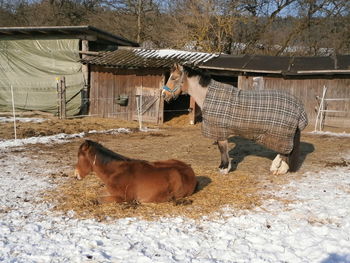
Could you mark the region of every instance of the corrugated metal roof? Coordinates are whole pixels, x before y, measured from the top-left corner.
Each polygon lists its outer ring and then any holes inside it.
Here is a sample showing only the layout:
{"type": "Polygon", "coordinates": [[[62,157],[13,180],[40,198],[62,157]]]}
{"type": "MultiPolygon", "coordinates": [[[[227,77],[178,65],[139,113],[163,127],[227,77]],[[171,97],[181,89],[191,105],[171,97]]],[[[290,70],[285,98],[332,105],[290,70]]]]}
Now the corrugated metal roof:
{"type": "Polygon", "coordinates": [[[218,56],[217,54],[213,54],[201,52],[193,52],[170,49],[155,49],[133,48],[120,47],[118,50],[107,52],[99,53],[99,55],[95,57],[91,56],[81,61],[84,63],[95,65],[101,65],[109,67],[122,68],[167,68],[171,66],[175,63],[180,63],[184,65],[198,65],[218,56]]]}
{"type": "Polygon", "coordinates": [[[151,49],[124,47],[120,47],[118,50],[109,52],[100,52],[98,56],[85,58],[82,62],[94,65],[102,65],[107,67],[124,68],[166,68],[170,67],[175,63],[179,63],[184,65],[195,66],[204,69],[214,70],[216,73],[229,72],[234,73],[245,72],[273,74],[294,75],[341,74],[350,74],[350,55],[343,55],[319,57],[300,57],[249,55],[235,56],[222,54],[221,55],[201,52],[193,52],[169,49],[151,49]]]}
{"type": "Polygon", "coordinates": [[[264,73],[292,75],[304,75],[327,74],[350,74],[350,55],[325,56],[323,57],[280,57],[272,56],[250,55],[239,56],[225,55],[220,55],[220,56],[212,59],[198,66],[204,69],[210,69],[220,71],[241,72],[264,73]]]}

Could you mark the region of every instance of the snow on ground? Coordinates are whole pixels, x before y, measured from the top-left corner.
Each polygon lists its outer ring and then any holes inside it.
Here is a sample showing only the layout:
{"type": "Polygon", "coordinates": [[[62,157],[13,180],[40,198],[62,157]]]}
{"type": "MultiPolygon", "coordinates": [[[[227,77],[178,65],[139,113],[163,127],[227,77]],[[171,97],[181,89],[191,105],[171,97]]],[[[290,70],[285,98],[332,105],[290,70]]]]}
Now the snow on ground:
{"type": "Polygon", "coordinates": [[[119,128],[115,129],[111,129],[103,131],[99,131],[93,130],[86,133],[84,132],[76,134],[68,134],[62,133],[48,136],[32,137],[22,139],[0,140],[0,151],[6,149],[13,147],[23,146],[29,144],[35,144],[39,143],[43,144],[54,143],[63,143],[67,142],[67,140],[74,138],[81,138],[88,134],[105,133],[113,134],[122,133],[127,133],[131,132],[129,129],[125,128],[119,128]]]}
{"type": "MultiPolygon", "coordinates": [[[[40,118],[30,118],[16,117],[15,120],[19,122],[29,122],[38,123],[46,121],[46,119],[40,118]]],[[[12,117],[0,117],[0,123],[3,122],[13,122],[14,120],[14,118],[12,117]]]]}
{"type": "Polygon", "coordinates": [[[350,137],[350,133],[343,132],[341,133],[326,131],[312,131],[314,132],[309,132],[310,134],[321,135],[333,136],[338,137],[350,137]]]}
{"type": "MultiPolygon", "coordinates": [[[[307,172],[302,180],[291,182],[274,195],[281,197],[287,197],[296,201],[287,204],[274,200],[267,201],[264,206],[253,211],[237,211],[227,206],[215,220],[204,217],[200,222],[180,217],[172,218],[161,218],[156,221],[146,221],[135,218],[127,218],[100,223],[94,220],[81,220],[74,218],[74,212],[66,215],[51,211],[53,204],[42,201],[39,193],[44,189],[55,187],[49,176],[37,176],[33,174],[49,174],[56,171],[48,170],[46,163],[37,156],[25,156],[25,152],[16,154],[16,158],[12,157],[11,150],[7,149],[6,154],[0,153],[0,262],[167,262],[316,262],[328,263],[335,262],[350,262],[350,167],[341,167],[323,170],[317,173],[307,172]]],[[[349,160],[350,154],[344,157],[349,160]]],[[[0,146],[7,143],[3,141],[0,146]]]]}

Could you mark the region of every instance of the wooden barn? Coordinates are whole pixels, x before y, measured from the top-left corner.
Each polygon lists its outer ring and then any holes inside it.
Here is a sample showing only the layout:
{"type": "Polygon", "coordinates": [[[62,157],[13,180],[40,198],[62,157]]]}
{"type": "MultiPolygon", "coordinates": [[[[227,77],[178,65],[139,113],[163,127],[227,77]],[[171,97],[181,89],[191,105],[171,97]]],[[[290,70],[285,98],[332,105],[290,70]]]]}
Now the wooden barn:
{"type": "Polygon", "coordinates": [[[91,26],[47,26],[43,27],[0,27],[0,112],[12,111],[12,104],[11,93],[13,93],[16,111],[39,111],[57,113],[57,81],[60,77],[65,79],[66,110],[68,116],[86,112],[86,97],[88,86],[88,67],[80,63],[80,59],[87,55],[100,51],[114,50],[121,46],[138,46],[138,44],[113,34],[91,26]]]}
{"type": "Polygon", "coordinates": [[[331,57],[285,57],[255,56],[249,55],[239,56],[221,55],[200,65],[198,67],[207,70],[212,74],[217,75],[221,75],[223,81],[237,82],[237,87],[241,89],[270,89],[285,90],[300,98],[304,104],[309,118],[309,126],[314,127],[317,116],[323,120],[323,124],[327,126],[344,127],[350,127],[350,55],[339,55],[331,57]],[[319,113],[320,103],[323,107],[319,113]]]}
{"type": "Polygon", "coordinates": [[[160,95],[162,87],[169,76],[170,68],[175,62],[208,71],[216,80],[234,85],[241,89],[269,89],[286,90],[301,99],[305,106],[309,119],[309,126],[314,126],[317,116],[324,126],[350,127],[350,55],[340,55],[332,57],[278,57],[245,55],[241,56],[219,55],[204,53],[162,49],[158,50],[122,47],[115,51],[101,53],[97,56],[87,58],[83,62],[90,65],[90,115],[128,120],[136,120],[140,118],[145,122],[162,123],[171,112],[187,113],[189,107],[192,111],[189,122],[193,123],[197,114],[195,103],[189,96],[185,96],[169,104],[164,102],[160,95]]]}
{"type": "Polygon", "coordinates": [[[217,56],[209,53],[178,51],[179,50],[159,49],[160,50],[150,49],[121,47],[117,50],[112,52],[106,52],[93,56],[82,61],[90,66],[90,99],[89,115],[110,118],[115,118],[129,121],[142,119],[142,121],[159,124],[172,114],[188,112],[189,108],[195,108],[194,100],[191,102],[190,96],[182,96],[174,102],[166,104],[161,96],[161,89],[168,78],[171,66],[176,62],[189,65],[195,66],[217,56]]]}

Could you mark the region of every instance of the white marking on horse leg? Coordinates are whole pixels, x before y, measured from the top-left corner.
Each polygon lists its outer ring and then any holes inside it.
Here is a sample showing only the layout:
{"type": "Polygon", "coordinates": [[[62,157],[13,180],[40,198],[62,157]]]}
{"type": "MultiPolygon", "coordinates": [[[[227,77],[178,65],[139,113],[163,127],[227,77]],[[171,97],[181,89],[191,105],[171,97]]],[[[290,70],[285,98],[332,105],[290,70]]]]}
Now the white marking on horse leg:
{"type": "Polygon", "coordinates": [[[228,174],[231,169],[231,160],[233,159],[229,158],[229,163],[227,168],[223,169],[219,169],[219,172],[224,175],[228,174]]]}
{"type": "Polygon", "coordinates": [[[270,169],[271,173],[272,171],[274,175],[278,175],[285,174],[289,171],[289,166],[286,161],[284,161],[280,155],[279,153],[272,162],[270,169]]]}
{"type": "Polygon", "coordinates": [[[229,156],[228,144],[227,140],[222,140],[224,141],[217,141],[218,147],[220,151],[221,157],[221,163],[219,167],[219,172],[222,174],[228,174],[231,168],[231,160],[229,156]],[[224,166],[228,165],[227,166],[227,167],[224,166]]]}
{"type": "Polygon", "coordinates": [[[289,165],[283,160],[282,159],[281,164],[277,172],[278,175],[286,174],[289,170],[289,165]]]}
{"type": "Polygon", "coordinates": [[[281,165],[282,159],[280,155],[281,154],[277,154],[277,155],[273,161],[272,162],[270,169],[271,172],[273,172],[273,174],[277,174],[276,173],[281,165]]]}

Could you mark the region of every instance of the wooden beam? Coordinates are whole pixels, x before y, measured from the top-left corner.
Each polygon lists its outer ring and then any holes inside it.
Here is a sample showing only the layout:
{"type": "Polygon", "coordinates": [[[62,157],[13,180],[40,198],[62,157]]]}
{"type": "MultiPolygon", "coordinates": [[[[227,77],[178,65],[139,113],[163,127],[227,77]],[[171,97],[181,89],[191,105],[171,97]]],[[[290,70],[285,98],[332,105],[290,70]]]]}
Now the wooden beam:
{"type": "Polygon", "coordinates": [[[200,66],[198,67],[204,69],[221,70],[231,71],[244,72],[262,73],[266,73],[281,74],[282,72],[282,70],[257,70],[253,69],[235,68],[218,67],[210,66],[200,66]]]}
{"type": "MultiPolygon", "coordinates": [[[[82,97],[81,95],[82,101],[82,105],[81,114],[88,114],[88,109],[89,91],[89,66],[86,64],[82,64],[82,71],[84,82],[84,86],[82,92],[82,97]]],[[[82,40],[82,52],[85,52],[83,53],[89,52],[89,41],[87,40],[82,40]]],[[[86,54],[82,54],[82,59],[86,58],[87,55],[86,54]]]]}
{"type": "Polygon", "coordinates": [[[90,51],[79,51],[79,54],[85,55],[98,56],[100,55],[100,52],[90,51]]]}
{"type": "Polygon", "coordinates": [[[82,40],[95,41],[97,40],[97,37],[92,35],[78,35],[75,37],[82,40]]]}
{"type": "Polygon", "coordinates": [[[190,100],[190,110],[191,110],[189,114],[190,122],[191,125],[194,125],[196,120],[196,103],[193,97],[191,95],[190,100]]]}
{"type": "MultiPolygon", "coordinates": [[[[40,30],[37,31],[40,33],[46,35],[50,34],[51,33],[46,31],[40,30]]],[[[27,32],[23,31],[20,32],[23,33],[27,34],[27,32]]]]}
{"type": "Polygon", "coordinates": [[[303,71],[297,71],[298,74],[329,74],[334,73],[345,74],[349,74],[350,72],[350,70],[311,70],[309,71],[305,70],[303,71]]]}

